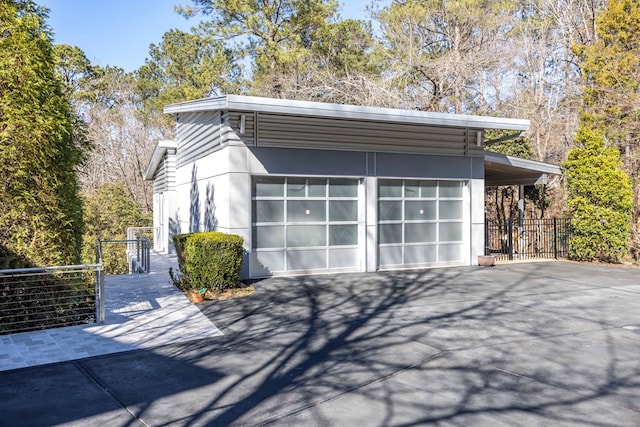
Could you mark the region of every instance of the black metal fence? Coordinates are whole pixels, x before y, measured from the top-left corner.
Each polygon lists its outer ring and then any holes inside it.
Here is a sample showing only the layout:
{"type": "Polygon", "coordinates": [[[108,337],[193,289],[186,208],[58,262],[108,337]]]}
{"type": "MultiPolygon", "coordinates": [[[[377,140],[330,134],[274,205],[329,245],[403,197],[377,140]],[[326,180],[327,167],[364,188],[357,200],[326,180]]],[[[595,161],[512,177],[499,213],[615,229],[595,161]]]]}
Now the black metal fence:
{"type": "Polygon", "coordinates": [[[568,245],[571,235],[571,222],[569,218],[529,219],[521,220],[515,218],[504,221],[487,220],[485,226],[485,254],[495,256],[497,260],[551,259],[565,258],[568,254],[568,245]]]}

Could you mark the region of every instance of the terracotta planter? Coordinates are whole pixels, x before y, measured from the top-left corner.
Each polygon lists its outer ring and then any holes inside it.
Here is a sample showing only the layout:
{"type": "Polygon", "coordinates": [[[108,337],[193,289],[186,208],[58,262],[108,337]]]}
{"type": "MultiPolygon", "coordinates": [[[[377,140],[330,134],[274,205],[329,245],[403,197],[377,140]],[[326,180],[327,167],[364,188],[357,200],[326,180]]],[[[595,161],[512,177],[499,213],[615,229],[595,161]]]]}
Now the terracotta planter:
{"type": "Polygon", "coordinates": [[[204,295],[197,291],[191,291],[191,299],[193,303],[198,304],[203,302],[204,300],[204,295]]]}
{"type": "Polygon", "coordinates": [[[496,260],[494,256],[480,255],[478,257],[478,265],[480,266],[487,267],[494,266],[496,260]]]}

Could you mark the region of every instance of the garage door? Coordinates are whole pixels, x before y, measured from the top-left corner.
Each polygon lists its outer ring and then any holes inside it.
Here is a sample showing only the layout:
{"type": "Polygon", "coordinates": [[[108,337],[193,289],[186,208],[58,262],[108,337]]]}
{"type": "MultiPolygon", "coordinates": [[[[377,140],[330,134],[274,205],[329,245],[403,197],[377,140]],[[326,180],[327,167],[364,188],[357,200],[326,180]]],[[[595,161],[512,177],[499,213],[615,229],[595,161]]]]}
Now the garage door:
{"type": "Polygon", "coordinates": [[[327,270],[358,270],[360,265],[358,246],[358,193],[359,179],[254,177],[252,181],[252,242],[251,275],[255,277],[281,272],[303,272],[327,270]]]}
{"type": "Polygon", "coordinates": [[[462,263],[464,247],[463,218],[463,193],[464,183],[459,181],[443,181],[379,180],[378,195],[378,227],[379,267],[384,269],[411,266],[426,266],[455,264],[462,263]]]}

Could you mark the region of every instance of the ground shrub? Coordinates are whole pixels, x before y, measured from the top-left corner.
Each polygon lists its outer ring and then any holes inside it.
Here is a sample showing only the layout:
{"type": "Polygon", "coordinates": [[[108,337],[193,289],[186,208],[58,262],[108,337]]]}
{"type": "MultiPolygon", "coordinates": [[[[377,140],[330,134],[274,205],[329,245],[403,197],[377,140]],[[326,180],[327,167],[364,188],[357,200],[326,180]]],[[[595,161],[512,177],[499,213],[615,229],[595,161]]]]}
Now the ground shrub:
{"type": "Polygon", "coordinates": [[[240,269],[242,261],[243,247],[243,240],[240,236],[212,231],[214,232],[201,232],[184,234],[173,236],[173,239],[178,257],[180,273],[178,277],[170,271],[176,285],[185,291],[205,289],[212,292],[220,292],[226,289],[238,286],[240,269]]]}

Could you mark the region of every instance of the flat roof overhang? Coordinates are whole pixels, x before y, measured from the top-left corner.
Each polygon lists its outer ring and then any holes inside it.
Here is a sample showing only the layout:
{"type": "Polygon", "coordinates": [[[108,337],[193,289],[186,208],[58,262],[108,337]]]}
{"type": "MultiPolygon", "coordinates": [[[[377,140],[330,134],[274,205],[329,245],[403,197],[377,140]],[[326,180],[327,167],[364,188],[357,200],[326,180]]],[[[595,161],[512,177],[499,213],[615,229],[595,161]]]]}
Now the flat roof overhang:
{"type": "Polygon", "coordinates": [[[360,106],[320,102],[279,99],[237,95],[224,95],[168,105],[163,109],[164,113],[172,114],[203,111],[225,111],[229,110],[264,113],[308,116],[386,122],[407,123],[470,128],[479,130],[492,129],[526,131],[530,124],[529,120],[457,114],[426,112],[422,111],[360,106]]]}
{"type": "Polygon", "coordinates": [[[172,140],[159,140],[156,144],[147,168],[143,174],[143,180],[153,180],[155,174],[159,165],[163,158],[166,151],[171,150],[177,150],[177,142],[172,140]]]}
{"type": "Polygon", "coordinates": [[[547,175],[561,175],[561,169],[559,166],[547,163],[491,152],[485,152],[484,156],[485,176],[485,186],[490,187],[508,185],[526,185],[543,184],[547,182],[547,175]]]}

